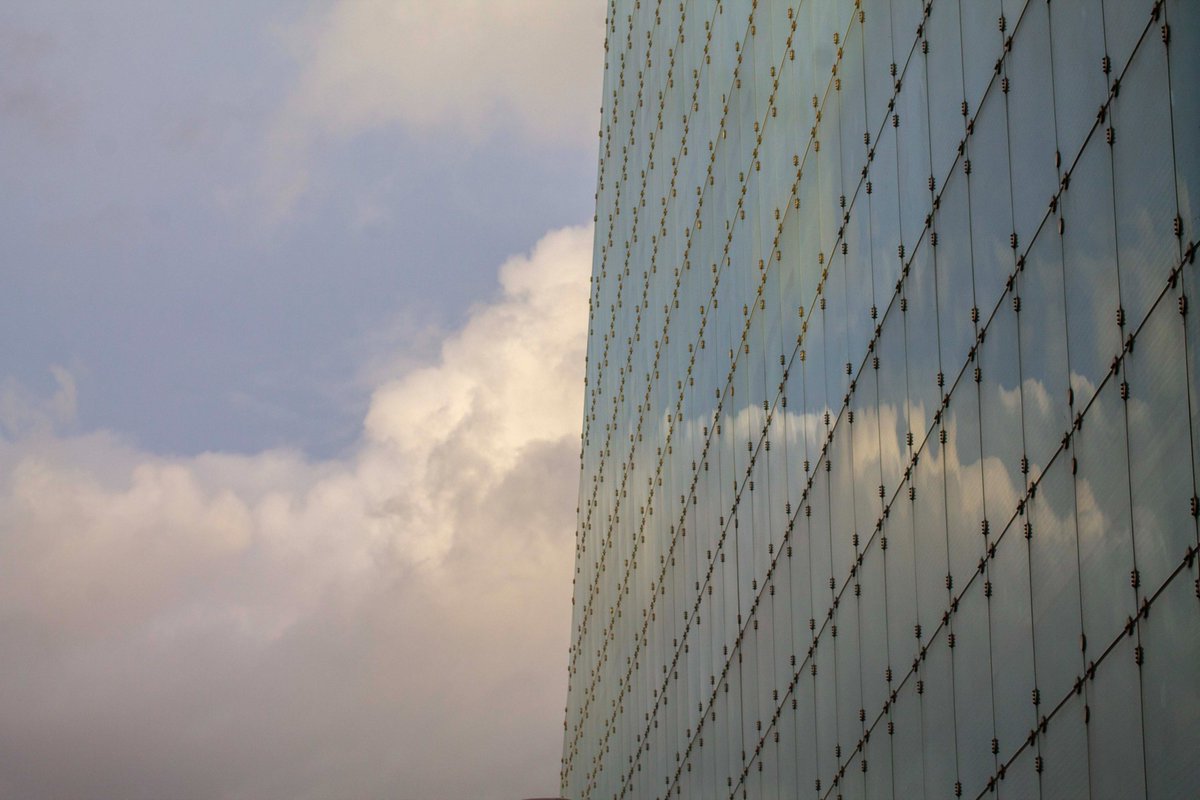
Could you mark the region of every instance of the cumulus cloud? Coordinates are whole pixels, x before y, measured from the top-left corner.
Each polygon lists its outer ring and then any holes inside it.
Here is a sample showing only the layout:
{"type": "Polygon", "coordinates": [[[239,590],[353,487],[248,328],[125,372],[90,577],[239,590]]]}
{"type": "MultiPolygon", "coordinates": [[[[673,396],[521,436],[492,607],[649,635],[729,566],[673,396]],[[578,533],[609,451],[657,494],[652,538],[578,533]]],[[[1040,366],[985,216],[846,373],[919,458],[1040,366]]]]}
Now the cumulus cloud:
{"type": "Polygon", "coordinates": [[[445,339],[438,362],[403,374],[375,390],[356,453],[324,463],[284,449],[248,456],[211,453],[192,458],[157,458],[103,432],[71,437],[46,433],[0,439],[0,640],[0,796],[171,798],[508,797],[554,792],[557,780],[567,640],[591,228],[551,232],[528,254],[502,266],[500,298],[473,310],[465,327],[445,339]]]}
{"type": "Polygon", "coordinates": [[[270,138],[272,161],[271,188],[284,211],[305,190],[305,156],[316,140],[347,138],[384,125],[397,124],[419,133],[453,134],[474,142],[498,134],[512,134],[533,143],[594,146],[599,115],[596,99],[600,93],[605,4],[588,0],[338,0],[292,29],[289,39],[302,65],[293,93],[286,99],[270,138]]]}

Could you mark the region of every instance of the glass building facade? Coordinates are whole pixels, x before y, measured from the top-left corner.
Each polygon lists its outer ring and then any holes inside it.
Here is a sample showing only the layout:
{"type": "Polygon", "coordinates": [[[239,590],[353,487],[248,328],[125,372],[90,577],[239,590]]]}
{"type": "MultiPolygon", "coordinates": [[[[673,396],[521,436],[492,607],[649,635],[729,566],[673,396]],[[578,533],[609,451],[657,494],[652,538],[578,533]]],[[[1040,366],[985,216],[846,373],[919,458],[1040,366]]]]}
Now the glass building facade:
{"type": "Polygon", "coordinates": [[[1200,2],[1173,0],[613,0],[608,18],[562,792],[565,798],[1191,798],[1200,795],[1200,594],[1197,548],[1200,376],[1196,244],[1200,234],[1200,2]]]}

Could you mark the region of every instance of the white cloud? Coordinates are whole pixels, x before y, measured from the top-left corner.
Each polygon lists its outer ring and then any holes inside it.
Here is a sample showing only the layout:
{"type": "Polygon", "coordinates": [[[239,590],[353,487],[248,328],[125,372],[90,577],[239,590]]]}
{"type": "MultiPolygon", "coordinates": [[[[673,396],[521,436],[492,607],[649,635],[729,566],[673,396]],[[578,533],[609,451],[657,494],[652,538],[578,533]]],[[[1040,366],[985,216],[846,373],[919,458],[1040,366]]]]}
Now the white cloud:
{"type": "Polygon", "coordinates": [[[536,145],[555,144],[595,147],[606,4],[590,0],[338,0],[332,6],[312,15],[290,31],[289,40],[302,66],[296,86],[284,103],[269,138],[270,160],[268,187],[278,214],[285,214],[307,187],[306,159],[316,140],[345,139],[393,123],[422,134],[451,135],[472,143],[499,134],[513,134],[536,145]]]}
{"type": "Polygon", "coordinates": [[[106,434],[0,438],[0,639],[0,796],[245,797],[511,797],[555,791],[567,642],[591,230],[579,227],[550,233],[530,253],[503,265],[501,297],[473,310],[465,327],[445,339],[438,363],[402,375],[375,391],[358,451],[343,461],[315,462],[289,450],[242,456],[213,453],[185,459],[155,457],[106,434]]]}
{"type": "Polygon", "coordinates": [[[306,64],[288,112],[328,133],[348,135],[385,123],[397,122],[422,129],[455,128],[470,135],[484,135],[508,128],[537,138],[593,141],[599,116],[595,99],[599,94],[605,4],[591,0],[444,0],[434,3],[423,0],[338,0],[330,10],[308,21],[297,38],[306,64]]]}

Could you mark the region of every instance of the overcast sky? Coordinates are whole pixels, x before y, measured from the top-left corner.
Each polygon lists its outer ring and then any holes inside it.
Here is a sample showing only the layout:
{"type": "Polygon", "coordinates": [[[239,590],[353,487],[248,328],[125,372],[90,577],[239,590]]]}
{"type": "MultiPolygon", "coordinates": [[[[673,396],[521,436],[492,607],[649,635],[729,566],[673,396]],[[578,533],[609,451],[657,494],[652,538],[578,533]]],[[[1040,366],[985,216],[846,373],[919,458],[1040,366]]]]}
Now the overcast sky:
{"type": "Polygon", "coordinates": [[[150,0],[8,0],[0,11],[0,455],[0,798],[510,798],[555,794],[561,743],[604,15],[600,0],[208,0],[200,4],[150,0]]]}

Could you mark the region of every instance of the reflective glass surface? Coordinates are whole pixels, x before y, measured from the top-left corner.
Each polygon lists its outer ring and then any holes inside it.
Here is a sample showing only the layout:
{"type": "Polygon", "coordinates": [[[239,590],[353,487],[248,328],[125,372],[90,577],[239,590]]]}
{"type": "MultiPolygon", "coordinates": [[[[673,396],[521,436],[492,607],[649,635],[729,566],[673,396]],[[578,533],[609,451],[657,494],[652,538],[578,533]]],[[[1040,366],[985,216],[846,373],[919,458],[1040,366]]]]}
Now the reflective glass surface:
{"type": "Polygon", "coordinates": [[[637,798],[1191,797],[1200,792],[1200,597],[1197,556],[1200,336],[1196,298],[1200,11],[1188,0],[615,0],[608,5],[571,638],[561,793],[571,800],[637,798]]]}

